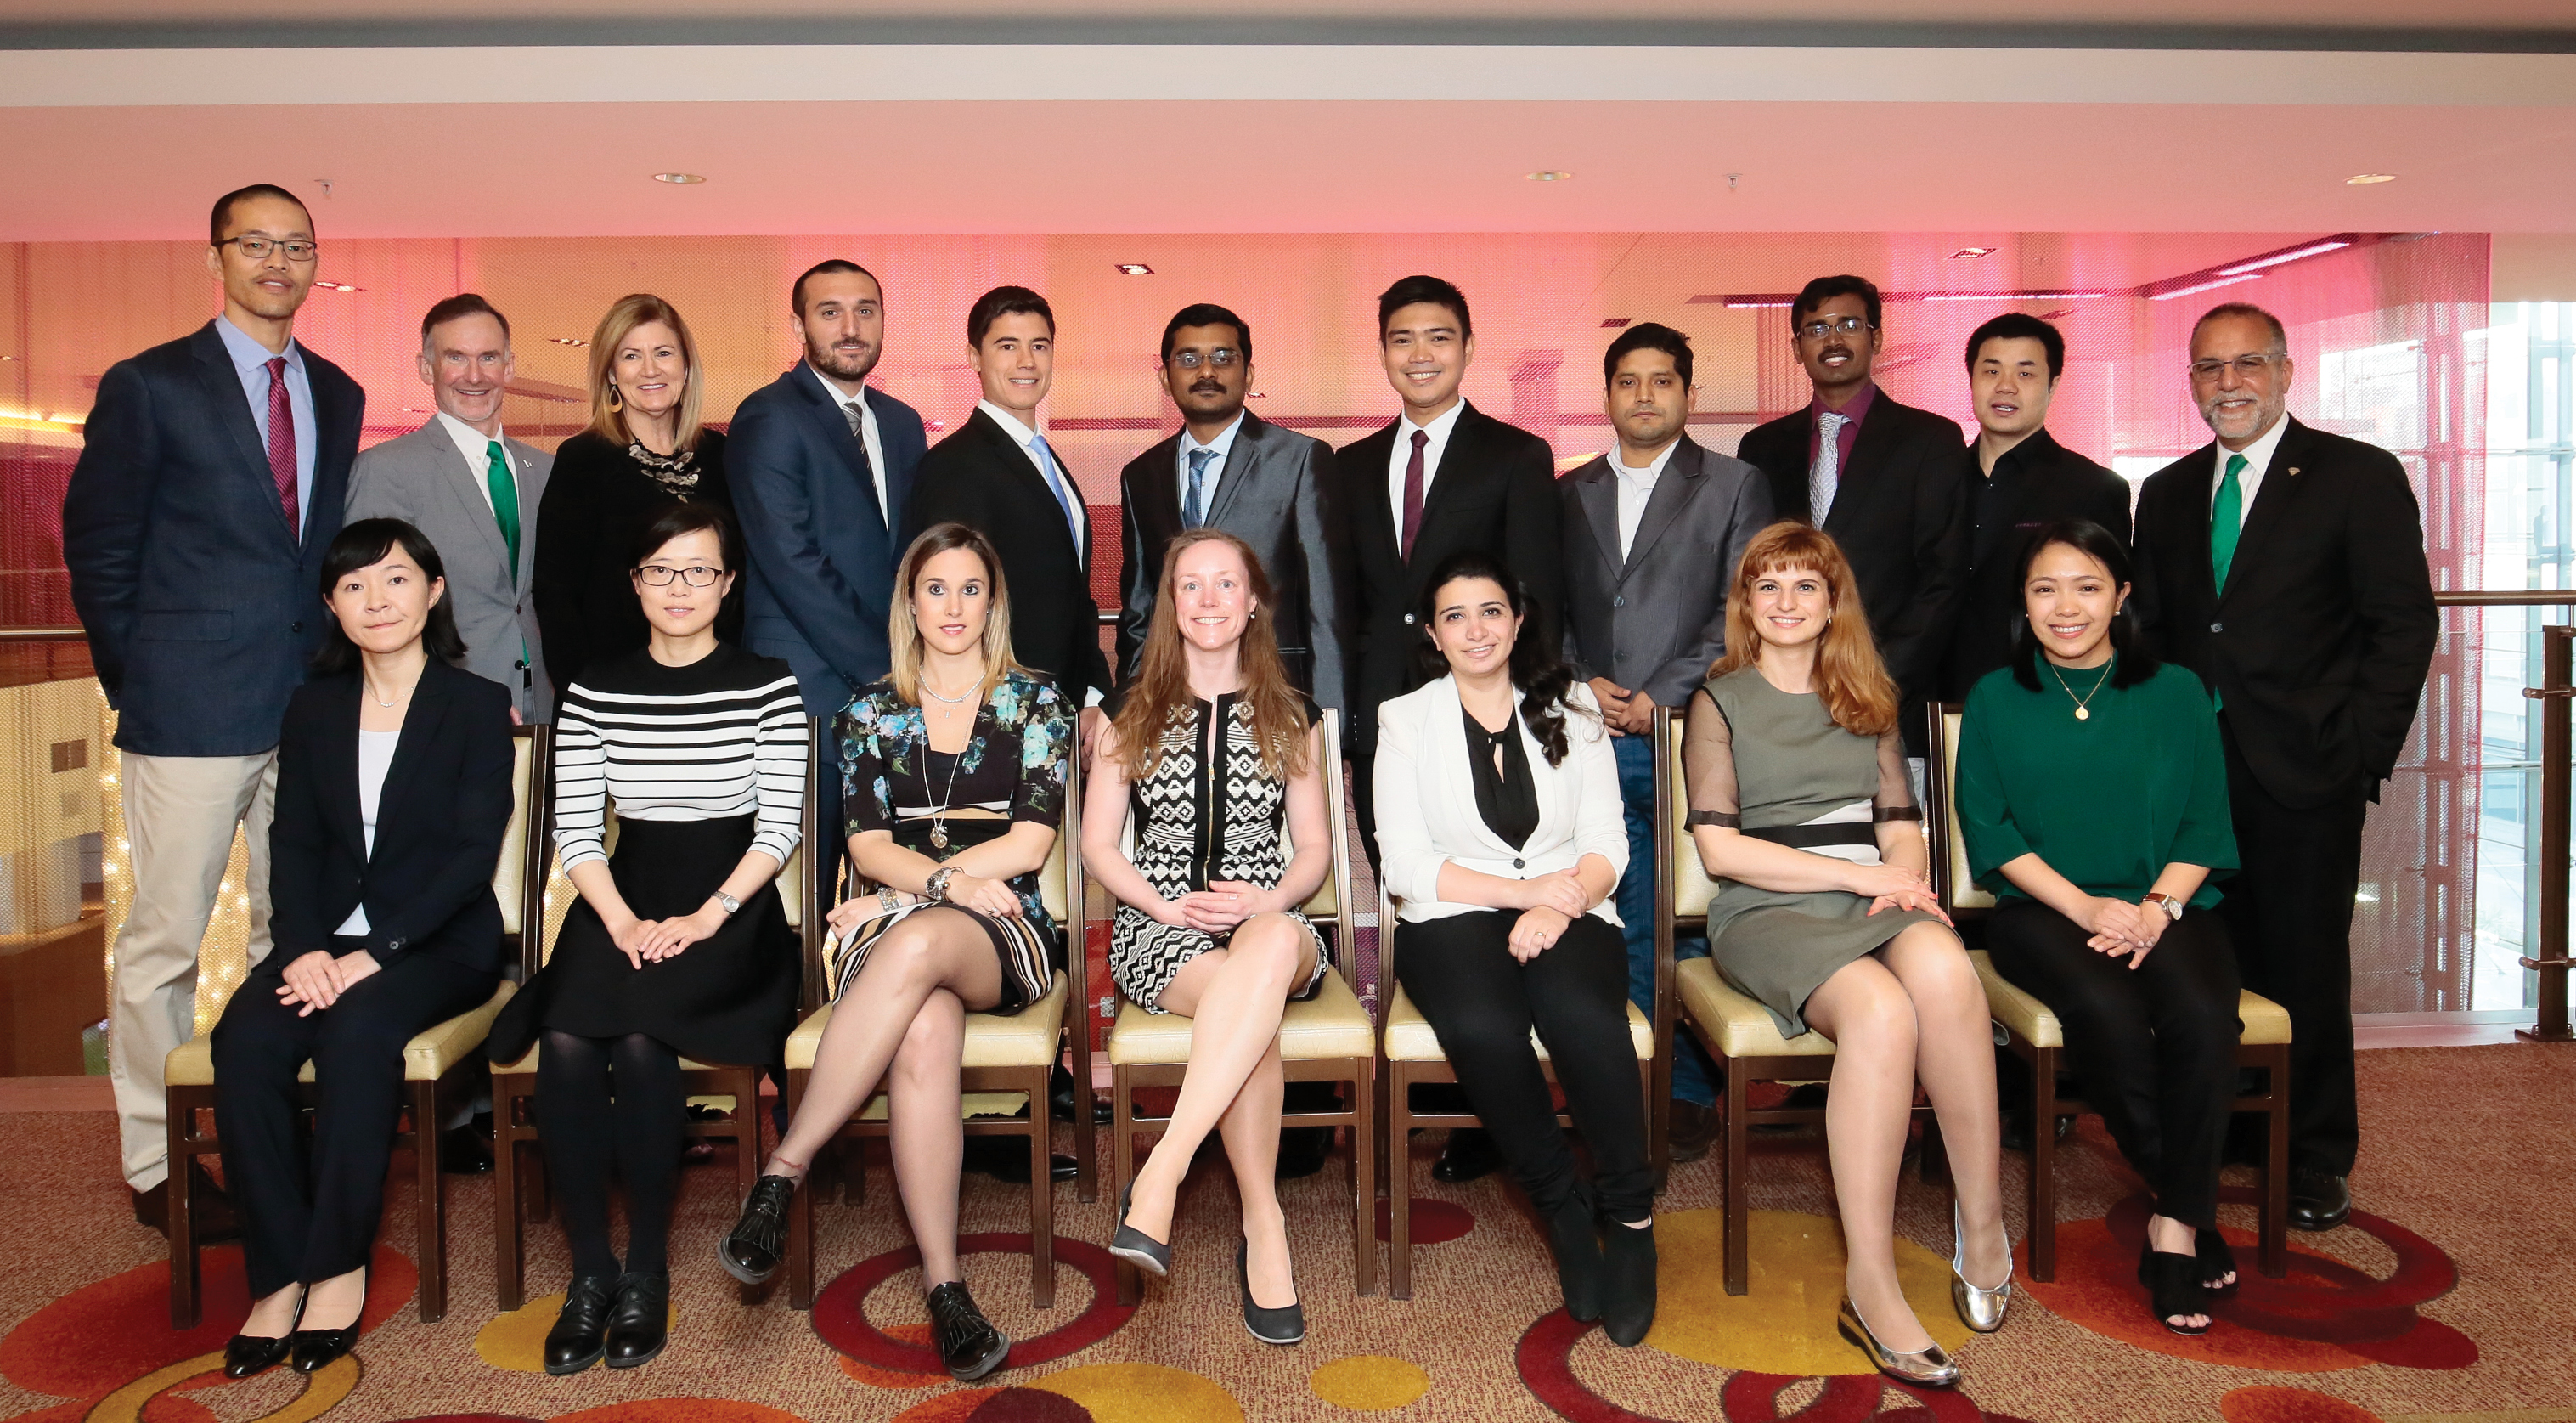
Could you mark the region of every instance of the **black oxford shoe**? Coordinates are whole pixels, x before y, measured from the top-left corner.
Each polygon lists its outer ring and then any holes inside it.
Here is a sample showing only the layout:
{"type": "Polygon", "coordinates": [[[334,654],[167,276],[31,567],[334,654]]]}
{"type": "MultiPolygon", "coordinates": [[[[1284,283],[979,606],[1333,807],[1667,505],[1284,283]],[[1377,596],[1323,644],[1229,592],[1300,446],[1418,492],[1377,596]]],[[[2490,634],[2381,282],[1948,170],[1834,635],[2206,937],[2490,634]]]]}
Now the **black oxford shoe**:
{"type": "Polygon", "coordinates": [[[961,1281],[940,1284],[928,1292],[926,1304],[930,1313],[934,1345],[948,1371],[961,1383],[979,1379],[1002,1365],[1007,1357],[1011,1341],[988,1321],[973,1302],[965,1284],[961,1281]]]}
{"type": "Polygon", "coordinates": [[[2288,1222],[2293,1229],[2314,1232],[2330,1230],[2344,1225],[2353,1207],[2346,1177],[2340,1174],[2302,1169],[2293,1172],[2289,1188],[2288,1222]]]}
{"type": "Polygon", "coordinates": [[[667,1274],[626,1273],[618,1279],[613,1307],[609,1313],[604,1342],[605,1364],[612,1369],[634,1368],[645,1364],[662,1352],[667,1340],[669,1283],[667,1274]]]}
{"type": "Polygon", "coordinates": [[[548,1375],[566,1376],[580,1373],[598,1361],[604,1353],[607,1318],[616,1293],[616,1279],[603,1275],[575,1275],[557,1320],[544,1341],[543,1362],[548,1375]]]}
{"type": "Polygon", "coordinates": [[[735,1226],[717,1245],[720,1265],[740,1282],[754,1286],[765,1282],[773,1276],[782,1260],[786,1246],[788,1209],[799,1182],[787,1176],[766,1174],[759,1177],[746,1199],[735,1226]]]}

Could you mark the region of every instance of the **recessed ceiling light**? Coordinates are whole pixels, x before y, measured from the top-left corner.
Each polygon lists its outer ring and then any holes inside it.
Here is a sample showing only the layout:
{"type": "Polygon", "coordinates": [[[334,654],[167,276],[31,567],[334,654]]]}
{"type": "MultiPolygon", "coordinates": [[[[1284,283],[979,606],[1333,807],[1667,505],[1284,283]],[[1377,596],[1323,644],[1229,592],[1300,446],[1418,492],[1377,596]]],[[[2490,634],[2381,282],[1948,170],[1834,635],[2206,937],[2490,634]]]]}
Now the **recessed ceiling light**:
{"type": "Polygon", "coordinates": [[[1261,399],[1266,398],[1266,392],[1260,391],[1252,391],[1247,393],[1247,399],[1261,399]]]}
{"type": "Polygon", "coordinates": [[[1631,324],[1632,318],[1624,317],[1612,317],[1603,319],[1599,326],[1605,329],[1614,329],[1623,328],[1631,324]]]}
{"type": "Polygon", "coordinates": [[[2353,175],[2344,180],[2347,185],[2359,186],[2381,184],[2395,181],[2398,175],[2386,173],[2363,173],[2353,175]]]}
{"type": "Polygon", "coordinates": [[[547,338],[552,343],[574,348],[587,348],[590,344],[588,339],[558,336],[547,338]]]}
{"type": "Polygon", "coordinates": [[[315,286],[325,289],[345,293],[355,293],[363,289],[352,284],[326,281],[316,281],[315,286]]]}
{"type": "Polygon", "coordinates": [[[683,172],[661,172],[653,175],[653,179],[658,182],[676,185],[692,185],[704,183],[707,179],[702,175],[683,172]]]}
{"type": "Polygon", "coordinates": [[[1993,254],[2000,249],[1993,246],[1973,246],[1960,249],[1950,254],[1952,259],[1969,259],[1982,258],[1993,254]]]}
{"type": "Polygon", "coordinates": [[[1153,270],[1148,264],[1137,262],[1115,263],[1116,270],[1126,275],[1133,276],[1144,276],[1153,274],[1153,270]]]}
{"type": "Polygon", "coordinates": [[[2164,301],[2258,278],[2263,274],[2258,272],[2232,276],[2219,277],[2167,291],[2150,294],[2147,299],[2154,301],[2164,301]]]}
{"type": "Polygon", "coordinates": [[[1550,169],[1535,171],[1526,175],[1527,180],[1545,183],[1564,181],[1572,179],[1575,175],[1571,171],[1550,169]]]}

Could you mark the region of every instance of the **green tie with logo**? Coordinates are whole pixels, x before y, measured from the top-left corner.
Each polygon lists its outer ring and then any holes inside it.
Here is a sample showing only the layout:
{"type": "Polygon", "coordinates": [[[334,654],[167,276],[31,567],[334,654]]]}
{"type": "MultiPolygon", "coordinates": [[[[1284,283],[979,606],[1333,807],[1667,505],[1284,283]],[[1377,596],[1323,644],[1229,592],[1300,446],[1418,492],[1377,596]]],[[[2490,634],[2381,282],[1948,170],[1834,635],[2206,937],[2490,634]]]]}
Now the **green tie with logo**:
{"type": "Polygon", "coordinates": [[[2249,462],[2242,453],[2229,455],[2213,505],[2211,521],[2211,553],[2215,592],[2223,593],[2241,534],[2244,495],[2238,478],[2249,462]]]}
{"type": "Polygon", "coordinates": [[[492,439],[487,446],[487,488],[494,513],[508,552],[508,564],[512,582],[516,587],[520,537],[520,517],[514,478],[500,441],[492,439]]]}

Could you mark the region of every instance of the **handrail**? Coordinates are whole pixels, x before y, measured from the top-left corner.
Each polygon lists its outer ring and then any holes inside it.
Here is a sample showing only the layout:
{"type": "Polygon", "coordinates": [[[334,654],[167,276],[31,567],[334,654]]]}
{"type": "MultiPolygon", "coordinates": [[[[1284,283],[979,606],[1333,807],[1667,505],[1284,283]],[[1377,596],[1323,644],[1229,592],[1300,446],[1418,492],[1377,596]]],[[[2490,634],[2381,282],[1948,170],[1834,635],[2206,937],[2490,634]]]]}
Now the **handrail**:
{"type": "Polygon", "coordinates": [[[0,628],[0,643],[23,643],[87,641],[86,629],[79,626],[0,628]]]}
{"type": "Polygon", "coordinates": [[[2576,589],[2537,589],[2533,590],[2445,590],[2435,592],[2436,605],[2444,607],[2481,607],[2504,606],[2549,607],[2576,607],[2576,589]]]}

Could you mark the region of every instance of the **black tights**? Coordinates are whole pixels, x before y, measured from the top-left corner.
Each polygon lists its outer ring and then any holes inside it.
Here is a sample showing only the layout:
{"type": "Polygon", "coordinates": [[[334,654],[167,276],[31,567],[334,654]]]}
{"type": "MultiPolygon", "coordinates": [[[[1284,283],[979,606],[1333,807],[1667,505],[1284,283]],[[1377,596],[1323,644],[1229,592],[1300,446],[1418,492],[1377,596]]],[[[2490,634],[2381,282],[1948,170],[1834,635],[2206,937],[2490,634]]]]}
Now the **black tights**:
{"type": "Polygon", "coordinates": [[[629,1230],[626,1272],[667,1274],[667,1242],[686,1122],[685,1097],[677,1053],[644,1033],[599,1040],[551,1030],[545,1032],[538,1070],[537,1100],[540,1135],[575,1275],[617,1275],[621,1270],[607,1226],[611,1165],[625,1186],[629,1230]]]}

